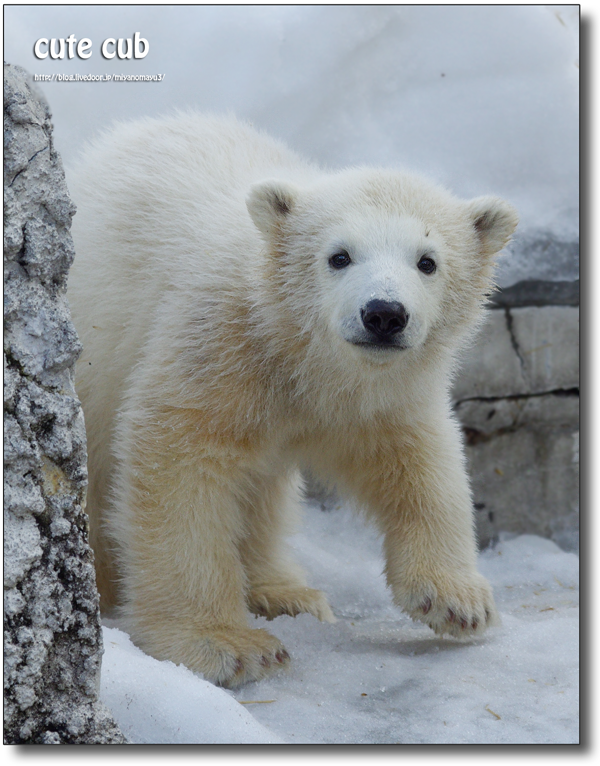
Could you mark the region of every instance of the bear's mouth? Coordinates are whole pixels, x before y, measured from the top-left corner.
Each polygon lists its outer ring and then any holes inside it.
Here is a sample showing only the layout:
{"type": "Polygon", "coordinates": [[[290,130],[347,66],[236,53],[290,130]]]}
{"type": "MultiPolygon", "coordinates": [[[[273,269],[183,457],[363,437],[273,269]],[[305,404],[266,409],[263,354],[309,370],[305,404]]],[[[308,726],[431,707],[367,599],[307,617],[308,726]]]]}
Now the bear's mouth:
{"type": "Polygon", "coordinates": [[[405,350],[410,346],[399,341],[386,341],[379,339],[374,340],[362,340],[352,341],[352,344],[358,347],[374,351],[380,351],[386,353],[405,350]]]}

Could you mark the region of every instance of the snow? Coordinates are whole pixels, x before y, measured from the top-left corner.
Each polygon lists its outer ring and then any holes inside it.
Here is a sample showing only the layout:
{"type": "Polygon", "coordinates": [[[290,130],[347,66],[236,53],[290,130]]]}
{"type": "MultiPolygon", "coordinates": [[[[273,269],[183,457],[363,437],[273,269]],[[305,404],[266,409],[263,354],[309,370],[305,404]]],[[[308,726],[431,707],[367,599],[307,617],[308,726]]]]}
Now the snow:
{"type": "MultiPolygon", "coordinates": [[[[509,198],[522,216],[516,241],[549,236],[561,242],[577,242],[579,178],[578,61],[578,6],[509,5],[364,6],[6,6],[5,60],[22,65],[34,74],[166,74],[164,82],[47,82],[39,84],[53,108],[56,143],[68,166],[87,139],[113,122],[183,107],[235,113],[288,142],[293,148],[330,167],[364,163],[406,168],[424,173],[466,197],[492,193],[509,198]],[[88,60],[36,60],[32,46],[39,37],[64,38],[71,34],[93,40],[92,55],[88,60]],[[99,48],[106,37],[131,38],[137,30],[151,45],[145,59],[126,61],[102,59],[99,48]]],[[[544,251],[524,268],[517,251],[504,259],[499,276],[500,285],[524,278],[574,279],[577,275],[576,255],[548,264],[544,251]]]]}
{"type": "Polygon", "coordinates": [[[282,740],[255,720],[245,708],[212,684],[199,677],[183,666],[166,661],[160,662],[145,654],[132,644],[127,634],[115,628],[104,627],[105,653],[103,659],[101,683],[101,699],[109,707],[124,733],[135,743],[154,744],[175,744],[198,743],[223,744],[281,744],[282,740]]]}
{"type": "Polygon", "coordinates": [[[309,504],[303,530],[291,539],[296,555],[309,574],[309,585],[325,590],[338,621],[334,625],[321,623],[310,615],[282,616],[269,623],[263,618],[250,618],[254,627],[265,627],[283,641],[292,657],[291,668],[271,678],[231,691],[217,688],[183,667],[152,659],[130,644],[128,637],[114,627],[104,627],[105,647],[101,696],[133,743],[162,743],[415,744],[563,744],[579,742],[578,699],[578,556],[560,550],[552,541],[529,535],[504,540],[479,555],[480,571],[491,580],[503,625],[470,642],[438,637],[427,627],[413,622],[394,607],[383,577],[380,539],[373,529],[343,507],[323,512],[317,504],[309,504]]]}
{"type": "MultiPolygon", "coordinates": [[[[6,5],[4,59],[37,74],[167,74],[162,83],[37,83],[52,107],[56,144],[68,166],[88,139],[113,122],[188,107],[237,114],[289,143],[295,149],[329,167],[366,163],[408,168],[426,174],[464,196],[492,193],[511,199],[522,215],[517,241],[540,235],[569,243],[578,237],[578,6],[509,5],[397,6],[159,6],[6,5]],[[32,46],[39,37],[64,37],[92,38],[94,54],[87,60],[35,60],[32,46]],[[98,50],[105,37],[132,37],[136,30],[151,43],[147,58],[136,61],[105,61],[98,50]]],[[[327,626],[306,615],[254,621],[256,627],[265,626],[284,641],[293,659],[290,671],[233,692],[218,689],[184,668],[143,655],[114,624],[106,627],[101,696],[133,742],[196,743],[573,743],[578,741],[578,557],[538,537],[507,538],[480,555],[480,570],[491,579],[504,623],[482,639],[466,643],[439,638],[395,609],[384,583],[379,538],[344,508],[326,512],[308,505],[305,529],[292,540],[313,586],[327,591],[339,622],[327,626]]],[[[553,264],[523,261],[516,248],[505,258],[498,278],[501,285],[523,278],[572,279],[578,274],[576,260],[560,258],[553,264]]]]}

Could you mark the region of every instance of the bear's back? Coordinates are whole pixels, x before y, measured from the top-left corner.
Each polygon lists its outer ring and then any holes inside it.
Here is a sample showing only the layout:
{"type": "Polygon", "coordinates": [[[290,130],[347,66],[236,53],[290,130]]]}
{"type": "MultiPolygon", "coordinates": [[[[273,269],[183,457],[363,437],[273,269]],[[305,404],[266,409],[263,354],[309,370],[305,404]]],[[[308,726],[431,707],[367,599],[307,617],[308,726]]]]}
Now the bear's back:
{"type": "Polygon", "coordinates": [[[282,144],[233,119],[212,118],[190,113],[159,119],[148,119],[121,125],[92,144],[77,167],[67,174],[69,187],[78,209],[72,227],[76,255],[69,279],[68,295],[75,325],[84,348],[77,370],[77,388],[84,405],[86,419],[96,425],[91,429],[104,443],[113,425],[111,417],[123,402],[127,379],[141,357],[156,324],[164,321],[183,322],[185,312],[237,290],[241,296],[249,290],[263,245],[244,202],[252,182],[273,176],[306,178],[317,172],[282,144]]]}

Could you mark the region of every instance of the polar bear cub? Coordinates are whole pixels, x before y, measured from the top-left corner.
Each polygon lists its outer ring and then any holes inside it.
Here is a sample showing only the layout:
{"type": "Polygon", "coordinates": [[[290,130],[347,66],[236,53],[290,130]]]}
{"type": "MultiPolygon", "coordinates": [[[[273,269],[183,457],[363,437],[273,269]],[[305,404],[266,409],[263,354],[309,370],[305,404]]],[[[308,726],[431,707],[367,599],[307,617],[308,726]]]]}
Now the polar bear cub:
{"type": "Polygon", "coordinates": [[[458,427],[451,413],[448,390],[457,352],[478,324],[491,282],[494,255],[506,244],[518,221],[513,207],[494,196],[462,201],[429,182],[403,172],[364,168],[325,172],[246,124],[191,113],[122,125],[93,145],[69,181],[78,209],[73,228],[76,252],[68,294],[83,347],[76,380],[88,428],[89,470],[88,512],[103,608],[117,607],[135,643],[155,657],[183,663],[216,683],[231,686],[264,677],[290,661],[284,646],[267,631],[249,627],[249,612],[268,617],[306,612],[328,622],[334,618],[324,593],[308,587],[303,572],[291,559],[285,541],[298,501],[298,468],[305,467],[360,505],[383,533],[386,578],[397,606],[438,633],[456,636],[480,634],[497,616],[489,584],[477,571],[471,500],[458,427]]]}

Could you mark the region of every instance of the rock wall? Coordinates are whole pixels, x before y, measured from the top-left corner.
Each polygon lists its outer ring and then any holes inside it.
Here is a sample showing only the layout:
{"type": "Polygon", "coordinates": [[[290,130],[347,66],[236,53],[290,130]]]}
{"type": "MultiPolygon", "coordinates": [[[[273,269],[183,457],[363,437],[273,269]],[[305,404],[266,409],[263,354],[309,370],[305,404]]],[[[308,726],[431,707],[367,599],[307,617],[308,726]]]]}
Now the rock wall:
{"type": "Polygon", "coordinates": [[[578,282],[522,282],[495,295],[486,324],[475,345],[468,353],[453,391],[456,411],[464,429],[469,470],[472,480],[480,543],[485,546],[501,532],[532,533],[553,539],[566,550],[578,550],[579,470],[579,303],[578,282]]]}
{"type": "Polygon", "coordinates": [[[87,481],[85,428],[81,408],[73,387],[73,369],[80,350],[65,296],[67,274],[74,254],[69,228],[75,209],[66,187],[60,158],[53,148],[51,115],[43,99],[34,91],[26,72],[17,66],[4,65],[4,191],[5,213],[4,248],[5,329],[4,344],[4,571],[5,619],[4,648],[5,696],[4,743],[117,743],[126,741],[107,710],[98,701],[101,659],[103,648],[92,552],[89,546],[85,502],[87,481]]]}

